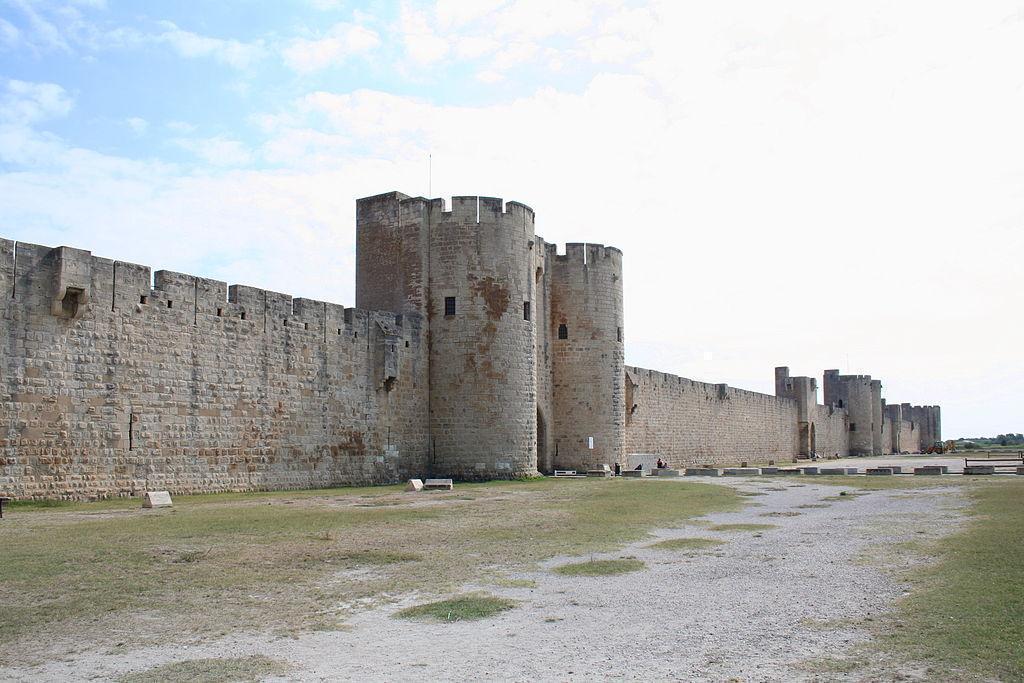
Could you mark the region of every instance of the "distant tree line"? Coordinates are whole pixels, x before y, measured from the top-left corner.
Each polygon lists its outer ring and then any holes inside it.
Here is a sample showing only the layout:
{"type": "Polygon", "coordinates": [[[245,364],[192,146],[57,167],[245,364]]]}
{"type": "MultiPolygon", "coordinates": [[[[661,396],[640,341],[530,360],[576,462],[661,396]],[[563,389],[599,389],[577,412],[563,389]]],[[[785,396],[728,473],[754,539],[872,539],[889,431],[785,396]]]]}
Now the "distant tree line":
{"type": "Polygon", "coordinates": [[[1024,434],[1018,433],[1010,433],[1006,434],[1001,434],[995,437],[979,437],[963,438],[958,440],[961,447],[967,450],[976,449],[981,449],[996,446],[1024,446],[1024,434]]]}

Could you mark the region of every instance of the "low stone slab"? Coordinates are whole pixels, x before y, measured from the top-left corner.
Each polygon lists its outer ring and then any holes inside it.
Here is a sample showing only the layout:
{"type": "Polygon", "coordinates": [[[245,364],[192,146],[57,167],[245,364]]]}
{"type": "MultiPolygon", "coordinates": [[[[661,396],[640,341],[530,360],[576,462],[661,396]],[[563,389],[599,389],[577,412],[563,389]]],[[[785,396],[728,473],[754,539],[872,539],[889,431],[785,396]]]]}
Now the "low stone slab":
{"type": "Polygon", "coordinates": [[[881,467],[877,468],[867,468],[864,472],[868,475],[893,475],[894,473],[893,468],[887,467],[881,467]]]}
{"type": "Polygon", "coordinates": [[[597,477],[601,478],[606,477],[611,477],[612,475],[611,471],[604,469],[597,469],[595,470],[589,470],[585,473],[587,477],[597,477]]]}
{"type": "Polygon", "coordinates": [[[554,470],[554,477],[573,477],[577,475],[576,470],[554,470]]]}
{"type": "Polygon", "coordinates": [[[717,477],[722,475],[721,469],[716,468],[686,468],[684,472],[684,476],[710,476],[717,477]]]}
{"type": "Polygon", "coordinates": [[[761,474],[760,468],[740,467],[742,468],[726,468],[722,470],[722,474],[726,476],[756,476],[761,474]]]}
{"type": "Polygon", "coordinates": [[[819,468],[818,473],[822,475],[839,475],[858,474],[858,468],[836,467],[822,467],[824,468],[819,468]]]}
{"type": "Polygon", "coordinates": [[[172,507],[173,505],[169,491],[148,491],[143,494],[142,508],[172,507]]]}
{"type": "Polygon", "coordinates": [[[429,490],[453,490],[454,487],[452,479],[427,479],[424,483],[424,489],[429,490]]]}
{"type": "Polygon", "coordinates": [[[964,466],[963,475],[993,475],[996,473],[995,466],[989,465],[972,465],[968,466],[964,466]]]}
{"type": "Polygon", "coordinates": [[[680,476],[680,471],[676,469],[664,468],[656,468],[650,472],[653,476],[668,477],[676,477],[680,476]]]}
{"type": "Polygon", "coordinates": [[[913,475],[942,475],[948,473],[948,466],[923,466],[921,467],[917,467],[913,469],[913,475]]]}
{"type": "Polygon", "coordinates": [[[774,475],[779,473],[779,467],[761,467],[760,470],[762,475],[774,475]]]}
{"type": "Polygon", "coordinates": [[[407,483],[405,490],[415,492],[421,491],[424,487],[423,481],[419,479],[410,479],[407,483]]]}
{"type": "Polygon", "coordinates": [[[808,475],[812,475],[819,474],[819,467],[815,466],[806,466],[798,468],[803,474],[808,475]]]}
{"type": "Polygon", "coordinates": [[[647,471],[643,470],[625,470],[621,472],[621,476],[626,477],[638,478],[641,477],[648,476],[647,471]]]}
{"type": "Polygon", "coordinates": [[[1024,475],[1024,467],[1017,467],[1016,474],[1019,475],[1024,475]]]}
{"type": "Polygon", "coordinates": [[[884,467],[892,470],[894,474],[903,474],[903,466],[899,465],[888,465],[887,463],[884,467]]]}
{"type": "Polygon", "coordinates": [[[779,468],[776,474],[787,475],[796,475],[801,474],[801,470],[798,468],[779,468]]]}

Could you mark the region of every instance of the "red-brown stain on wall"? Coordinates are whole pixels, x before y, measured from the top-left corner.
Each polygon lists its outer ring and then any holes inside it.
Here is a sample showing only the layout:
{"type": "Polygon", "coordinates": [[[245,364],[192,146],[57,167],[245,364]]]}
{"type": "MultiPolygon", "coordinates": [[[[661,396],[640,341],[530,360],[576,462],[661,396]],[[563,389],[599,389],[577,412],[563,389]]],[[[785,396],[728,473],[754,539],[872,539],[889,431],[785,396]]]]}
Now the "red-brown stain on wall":
{"type": "Polygon", "coordinates": [[[488,317],[492,320],[499,320],[502,315],[507,311],[510,301],[510,295],[509,290],[498,283],[491,277],[487,277],[480,281],[475,282],[471,285],[472,291],[483,299],[486,305],[488,317]]]}

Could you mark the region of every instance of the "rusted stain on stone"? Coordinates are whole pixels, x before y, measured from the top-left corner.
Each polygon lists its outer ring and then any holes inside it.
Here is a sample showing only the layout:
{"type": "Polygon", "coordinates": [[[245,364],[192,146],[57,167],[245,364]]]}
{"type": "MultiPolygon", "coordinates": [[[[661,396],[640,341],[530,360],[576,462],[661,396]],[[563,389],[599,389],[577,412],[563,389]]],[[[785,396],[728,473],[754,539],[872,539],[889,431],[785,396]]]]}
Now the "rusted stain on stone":
{"type": "Polygon", "coordinates": [[[488,317],[492,320],[499,320],[508,309],[510,298],[510,294],[508,288],[498,283],[492,277],[488,276],[479,281],[473,283],[471,287],[475,294],[481,297],[486,304],[488,317]]]}

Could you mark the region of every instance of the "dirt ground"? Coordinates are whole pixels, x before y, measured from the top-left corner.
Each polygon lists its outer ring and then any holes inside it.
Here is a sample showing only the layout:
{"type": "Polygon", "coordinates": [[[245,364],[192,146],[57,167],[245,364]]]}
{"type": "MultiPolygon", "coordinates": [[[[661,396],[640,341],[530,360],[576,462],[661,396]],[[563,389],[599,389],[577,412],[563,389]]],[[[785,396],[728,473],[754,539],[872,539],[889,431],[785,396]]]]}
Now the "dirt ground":
{"type": "MultiPolygon", "coordinates": [[[[906,680],[926,676],[926,665],[870,651],[871,632],[907,590],[900,573],[928,559],[915,549],[959,527],[966,502],[956,486],[862,492],[815,484],[813,478],[778,480],[716,479],[751,496],[743,511],[713,514],[679,528],[654,530],[652,538],[594,558],[636,557],[646,562],[645,570],[616,576],[564,577],[548,571],[571,558],[555,558],[534,571],[516,575],[524,587],[465,586],[517,600],[517,608],[480,622],[437,623],[392,619],[393,612],[421,601],[415,594],[394,605],[358,613],[340,630],[310,632],[287,638],[258,631],[142,649],[86,648],[68,657],[29,668],[0,668],[0,679],[34,681],[107,680],[177,661],[266,656],[286,666],[265,680],[588,680],[599,678],[638,680],[906,680]],[[647,547],[658,540],[694,537],[723,540],[725,544],[697,552],[668,551],[647,547]],[[713,530],[719,524],[771,524],[763,530],[713,530]]],[[[672,481],[650,481],[650,486],[674,486],[672,481]]]]}

